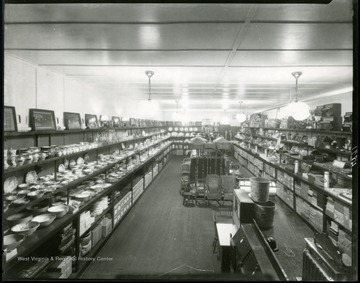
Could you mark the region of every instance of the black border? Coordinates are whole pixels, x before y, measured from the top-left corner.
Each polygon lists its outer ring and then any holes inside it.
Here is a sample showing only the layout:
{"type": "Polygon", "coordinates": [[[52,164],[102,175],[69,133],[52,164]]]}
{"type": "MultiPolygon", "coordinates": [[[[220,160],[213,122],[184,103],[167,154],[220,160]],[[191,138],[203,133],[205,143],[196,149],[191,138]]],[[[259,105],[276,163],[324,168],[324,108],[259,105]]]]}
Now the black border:
{"type": "MultiPolygon", "coordinates": [[[[4,110],[7,109],[12,110],[12,114],[13,120],[14,128],[13,130],[7,129],[5,129],[5,125],[3,125],[4,129],[4,132],[17,132],[17,124],[16,115],[16,111],[14,106],[4,106],[4,110]]],[[[4,113],[5,115],[5,110],[4,113]]]]}
{"type": "Polygon", "coordinates": [[[64,123],[65,129],[69,130],[76,129],[81,129],[82,125],[81,116],[80,118],[80,113],[68,112],[64,112],[64,123]],[[78,119],[78,122],[79,126],[74,128],[72,128],[70,129],[68,124],[67,117],[68,116],[70,115],[76,115],[78,119]]]}
{"type": "Polygon", "coordinates": [[[113,126],[113,127],[118,128],[122,127],[121,126],[121,118],[118,116],[112,116],[112,120],[111,118],[113,126]],[[116,121],[115,123],[116,120],[117,118],[119,123],[117,125],[116,121]]]}
{"type": "Polygon", "coordinates": [[[33,131],[43,131],[56,130],[56,125],[55,114],[53,110],[49,110],[33,108],[30,108],[29,111],[29,115],[30,125],[33,131]],[[42,112],[47,114],[51,114],[53,125],[52,127],[44,128],[37,128],[36,124],[35,123],[34,116],[35,112],[42,112]]]}
{"type": "Polygon", "coordinates": [[[85,114],[85,124],[88,130],[89,129],[97,129],[101,128],[99,126],[97,115],[93,114],[85,114]],[[93,128],[90,128],[88,125],[88,120],[92,118],[95,118],[96,119],[96,123],[97,127],[93,128]]]}

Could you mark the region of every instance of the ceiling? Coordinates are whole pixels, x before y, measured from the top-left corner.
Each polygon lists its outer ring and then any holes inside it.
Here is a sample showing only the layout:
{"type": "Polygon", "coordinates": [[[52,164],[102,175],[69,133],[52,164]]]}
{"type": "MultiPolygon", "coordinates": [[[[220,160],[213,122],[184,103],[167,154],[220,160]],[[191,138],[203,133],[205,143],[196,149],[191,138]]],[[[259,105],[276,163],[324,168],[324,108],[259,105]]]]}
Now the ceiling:
{"type": "Polygon", "coordinates": [[[299,100],[307,100],[334,90],[351,89],[353,82],[353,43],[352,0],[334,0],[329,4],[20,4],[6,4],[4,14],[4,48],[6,53],[59,73],[78,79],[97,88],[100,96],[102,92],[137,99],[148,99],[148,79],[144,71],[149,70],[156,72],[151,80],[152,99],[160,102],[164,111],[174,111],[176,107],[176,98],[180,98],[180,105],[185,105],[192,111],[208,110],[223,111],[224,107],[231,111],[238,111],[241,100],[244,108],[250,112],[262,110],[286,103],[295,92],[295,80],[291,73],[295,71],[304,72],[299,79],[299,100]]]}

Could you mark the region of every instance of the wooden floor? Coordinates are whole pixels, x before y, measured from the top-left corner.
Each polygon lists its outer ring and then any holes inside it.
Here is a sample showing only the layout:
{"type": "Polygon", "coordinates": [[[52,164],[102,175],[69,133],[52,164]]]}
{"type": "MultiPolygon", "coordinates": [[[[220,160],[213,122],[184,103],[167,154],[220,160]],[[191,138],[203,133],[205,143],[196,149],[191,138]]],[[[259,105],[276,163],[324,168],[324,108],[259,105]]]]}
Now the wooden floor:
{"type": "MultiPolygon", "coordinates": [[[[237,275],[229,278],[229,274],[220,274],[220,263],[212,252],[212,244],[215,231],[212,218],[213,211],[210,207],[200,206],[184,207],[179,193],[180,167],[183,157],[173,157],[168,164],[147,189],[101,250],[94,262],[91,263],[82,275],[81,279],[178,279],[185,280],[189,278],[200,280],[204,279],[209,280],[213,279],[242,280],[237,275]]],[[[275,213],[274,228],[263,234],[273,235],[277,241],[280,249],[276,254],[288,276],[292,280],[301,275],[302,265],[302,252],[305,247],[304,237],[311,237],[313,233],[309,227],[290,209],[278,199],[274,197],[277,208],[275,213]]],[[[243,177],[249,177],[250,173],[243,169],[243,177]]]]}

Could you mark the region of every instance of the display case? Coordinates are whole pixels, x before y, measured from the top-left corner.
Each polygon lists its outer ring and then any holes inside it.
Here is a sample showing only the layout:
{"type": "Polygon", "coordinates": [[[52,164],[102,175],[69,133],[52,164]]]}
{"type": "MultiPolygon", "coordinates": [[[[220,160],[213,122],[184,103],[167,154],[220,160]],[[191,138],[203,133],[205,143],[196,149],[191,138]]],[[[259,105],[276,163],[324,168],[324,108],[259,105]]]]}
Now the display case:
{"type": "MultiPolygon", "coordinates": [[[[115,227],[119,224],[139,196],[136,196],[136,184],[132,181],[139,177],[142,181],[147,172],[152,172],[155,162],[167,162],[169,158],[171,143],[161,127],[142,128],[141,135],[137,133],[140,129],[123,128],[116,131],[80,130],[15,133],[9,132],[5,134],[5,147],[11,161],[13,155],[33,156],[30,163],[15,163],[4,170],[4,185],[5,191],[3,207],[4,217],[3,233],[5,241],[3,260],[4,277],[11,279],[29,279],[40,278],[53,278],[49,268],[52,263],[51,256],[60,257],[67,255],[76,259],[83,255],[94,256],[106,241],[115,227]],[[46,213],[51,206],[58,217],[44,227],[40,227],[27,236],[19,239],[14,243],[7,235],[14,233],[11,229],[15,223],[9,221],[16,215],[28,213],[32,216],[46,213]],[[104,221],[107,228],[101,228],[104,221]],[[32,194],[41,190],[42,194],[32,194]],[[25,195],[26,190],[32,190],[25,195]],[[18,199],[24,201],[15,203],[18,199]],[[38,258],[44,259],[39,263],[38,258]],[[43,156],[40,161],[39,156],[43,156]]],[[[66,278],[77,278],[86,266],[85,262],[76,260],[72,262],[71,275],[65,272],[66,278]]],[[[153,178],[147,181],[149,185],[153,178]]]]}

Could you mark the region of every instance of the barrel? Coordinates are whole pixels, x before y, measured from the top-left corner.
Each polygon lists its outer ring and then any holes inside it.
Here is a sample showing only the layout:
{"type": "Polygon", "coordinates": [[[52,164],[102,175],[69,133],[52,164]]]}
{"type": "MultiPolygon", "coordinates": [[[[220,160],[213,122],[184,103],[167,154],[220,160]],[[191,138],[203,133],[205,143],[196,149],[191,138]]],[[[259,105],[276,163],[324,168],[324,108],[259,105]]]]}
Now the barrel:
{"type": "Polygon", "coordinates": [[[259,227],[259,228],[264,230],[269,229],[273,227],[274,216],[276,207],[275,203],[271,201],[268,201],[264,203],[256,203],[254,208],[255,212],[255,219],[259,227]]]}
{"type": "Polygon", "coordinates": [[[269,188],[270,182],[268,179],[260,177],[252,177],[251,179],[250,177],[251,193],[251,198],[256,202],[260,202],[260,203],[269,201],[269,188]]]}

